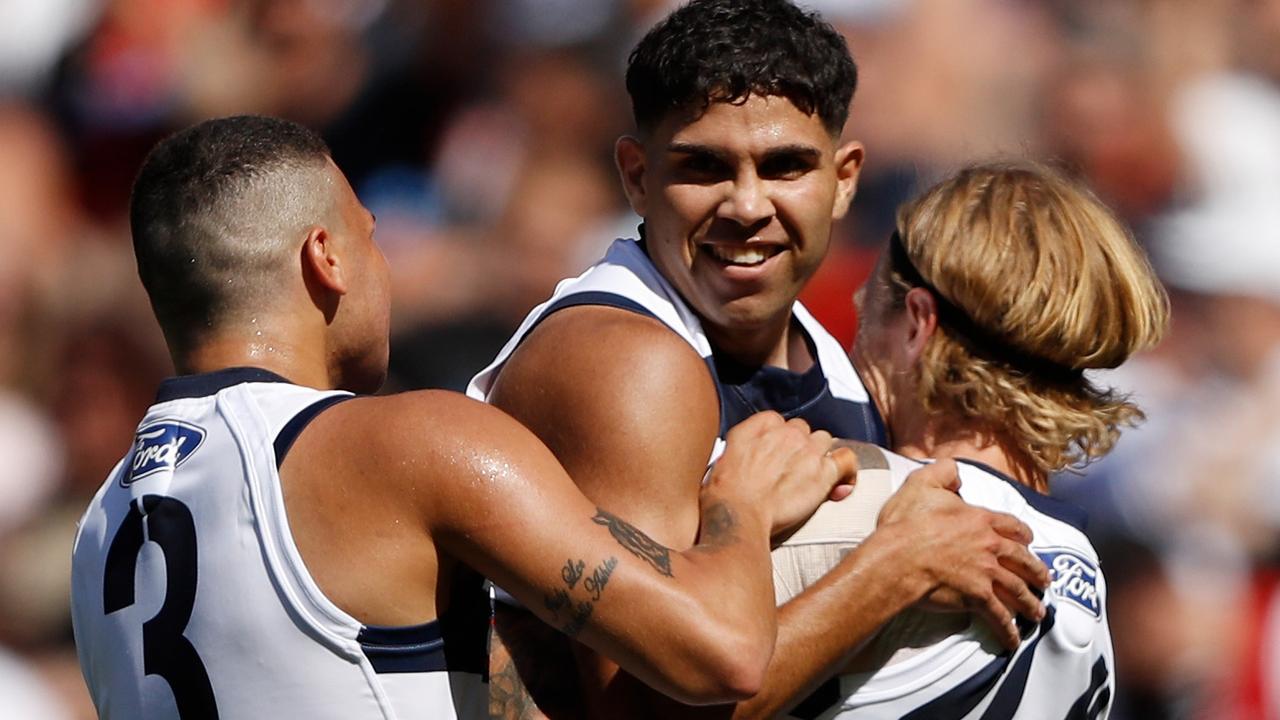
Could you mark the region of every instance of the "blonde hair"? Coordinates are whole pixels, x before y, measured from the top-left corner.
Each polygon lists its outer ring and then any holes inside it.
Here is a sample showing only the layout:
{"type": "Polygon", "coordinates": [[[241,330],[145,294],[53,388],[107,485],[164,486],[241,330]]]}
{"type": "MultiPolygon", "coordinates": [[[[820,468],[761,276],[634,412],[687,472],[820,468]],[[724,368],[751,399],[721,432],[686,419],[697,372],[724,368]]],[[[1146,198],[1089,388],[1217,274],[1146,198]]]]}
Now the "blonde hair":
{"type": "Polygon", "coordinates": [[[974,421],[984,433],[999,428],[1039,470],[1046,473],[1088,463],[1110,451],[1122,426],[1143,419],[1138,407],[1113,389],[1097,387],[1083,375],[1083,369],[1116,367],[1136,351],[1156,345],[1168,324],[1168,299],[1145,256],[1124,226],[1086,189],[1041,166],[1000,164],[969,167],[900,209],[897,220],[899,241],[912,268],[891,267],[888,275],[894,304],[900,307],[915,278],[931,286],[940,307],[950,303],[966,323],[948,323],[943,312],[918,366],[920,398],[927,409],[974,421]]]}

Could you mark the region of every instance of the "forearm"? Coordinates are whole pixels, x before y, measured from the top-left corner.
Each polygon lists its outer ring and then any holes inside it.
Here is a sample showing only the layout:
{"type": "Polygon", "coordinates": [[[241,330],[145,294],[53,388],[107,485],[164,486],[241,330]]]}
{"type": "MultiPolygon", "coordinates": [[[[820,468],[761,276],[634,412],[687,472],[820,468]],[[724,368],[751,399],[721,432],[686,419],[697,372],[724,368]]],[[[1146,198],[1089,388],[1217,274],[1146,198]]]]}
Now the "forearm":
{"type": "MultiPolygon", "coordinates": [[[[768,544],[769,522],[751,503],[724,495],[704,497],[700,543],[681,553],[657,545],[622,520],[604,513],[610,533],[630,553],[646,561],[664,580],[669,592],[617,610],[626,614],[631,622],[642,624],[636,631],[617,638],[621,647],[600,647],[606,654],[636,668],[629,658],[662,658],[661,672],[641,661],[635,674],[650,685],[670,689],[675,681],[687,703],[723,702],[757,693],[776,637],[776,610],[772,601],[772,576],[768,544]]],[[[590,630],[581,639],[593,646],[590,630]]]]}
{"type": "MultiPolygon", "coordinates": [[[[885,622],[920,599],[928,589],[927,582],[903,564],[911,556],[908,536],[892,531],[877,533],[855,549],[819,581],[779,609],[777,643],[761,690],[754,697],[731,706],[711,708],[690,707],[652,693],[652,707],[639,715],[706,720],[713,718],[771,718],[788,711],[841,669],[885,622]]],[[[614,683],[627,688],[626,676],[619,676],[614,683]]]]}
{"type": "Polygon", "coordinates": [[[891,532],[874,534],[842,560],[832,571],[779,609],[777,642],[762,690],[751,699],[738,703],[733,718],[772,718],[793,707],[839,671],[884,623],[922,598],[930,587],[919,576],[906,572],[900,561],[908,554],[909,538],[891,532]]]}

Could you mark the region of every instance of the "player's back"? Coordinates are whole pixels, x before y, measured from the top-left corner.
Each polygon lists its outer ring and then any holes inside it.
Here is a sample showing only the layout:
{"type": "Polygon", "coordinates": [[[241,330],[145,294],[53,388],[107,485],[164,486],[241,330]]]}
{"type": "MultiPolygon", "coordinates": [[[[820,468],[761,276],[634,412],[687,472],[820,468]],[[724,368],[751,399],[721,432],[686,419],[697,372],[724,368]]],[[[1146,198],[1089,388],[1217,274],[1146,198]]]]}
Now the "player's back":
{"type": "Polygon", "coordinates": [[[488,602],[479,596],[471,604],[480,613],[460,641],[451,631],[448,660],[441,622],[392,629],[365,626],[329,601],[308,573],[289,532],[277,468],[294,437],[319,410],[350,395],[298,387],[261,370],[237,369],[165,381],[158,400],[139,425],[133,448],[107,479],[85,514],[76,539],[73,569],[73,618],[82,669],[100,715],[105,718],[229,718],[238,717],[381,718],[481,716],[486,707],[484,642],[488,602]]]}
{"type": "MultiPolygon", "coordinates": [[[[1045,597],[1047,615],[1038,625],[1019,620],[1024,640],[1015,653],[1005,652],[984,625],[964,615],[907,610],[888,623],[838,674],[790,713],[799,718],[1086,718],[1106,717],[1114,687],[1114,663],[1105,609],[1105,585],[1094,549],[1083,531],[1083,514],[1071,506],[1034,492],[982,464],[958,461],[962,495],[967,502],[1014,515],[1031,527],[1035,536],[1030,547],[1049,567],[1054,580],[1045,597]]],[[[826,503],[805,526],[774,552],[775,584],[779,605],[815,582],[874,529],[877,515],[886,500],[920,464],[879,448],[859,447],[860,471],[853,497],[841,503],[826,503]]]]}

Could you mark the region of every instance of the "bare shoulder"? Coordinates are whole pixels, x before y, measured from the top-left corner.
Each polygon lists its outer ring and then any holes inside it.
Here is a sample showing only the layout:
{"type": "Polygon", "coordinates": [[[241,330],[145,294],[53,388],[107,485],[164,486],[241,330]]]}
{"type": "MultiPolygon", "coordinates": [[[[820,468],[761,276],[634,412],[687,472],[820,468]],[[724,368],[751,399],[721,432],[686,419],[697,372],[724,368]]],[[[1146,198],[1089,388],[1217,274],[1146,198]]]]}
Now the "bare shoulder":
{"type": "Polygon", "coordinates": [[[315,451],[310,460],[331,472],[360,483],[363,493],[397,498],[408,507],[416,499],[422,508],[435,507],[478,477],[511,483],[563,472],[547,449],[528,430],[502,411],[453,391],[429,390],[358,398],[337,405],[319,416],[299,439],[315,451]],[[503,468],[503,473],[490,472],[494,468],[503,468]]]}
{"type": "Polygon", "coordinates": [[[540,416],[553,409],[566,432],[578,433],[601,427],[619,428],[631,432],[681,430],[710,435],[702,440],[713,441],[718,428],[718,396],[707,364],[687,342],[654,318],[610,307],[586,306],[558,311],[540,324],[510,358],[497,381],[490,400],[539,432],[540,416]],[[672,418],[681,418],[676,427],[671,427],[672,418]]]}
{"type": "Polygon", "coordinates": [[[628,518],[663,543],[681,548],[693,541],[698,521],[696,494],[719,431],[719,398],[709,369],[697,351],[656,319],[618,309],[592,306],[565,309],[552,315],[536,328],[505,365],[489,400],[524,424],[551,450],[584,495],[603,508],[626,508],[628,518]]]}

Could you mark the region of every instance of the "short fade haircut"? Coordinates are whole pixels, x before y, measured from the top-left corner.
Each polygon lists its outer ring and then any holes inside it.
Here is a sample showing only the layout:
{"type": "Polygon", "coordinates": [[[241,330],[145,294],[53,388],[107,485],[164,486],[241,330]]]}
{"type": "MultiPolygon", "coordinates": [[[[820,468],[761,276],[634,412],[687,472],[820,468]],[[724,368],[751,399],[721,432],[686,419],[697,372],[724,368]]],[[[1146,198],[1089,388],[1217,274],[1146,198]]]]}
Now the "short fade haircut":
{"type": "Polygon", "coordinates": [[[833,137],[841,134],[857,82],[857,69],[842,35],[816,13],[804,11],[788,0],[693,0],[650,29],[630,55],[626,78],[636,124],[641,133],[651,132],[669,112],[690,109],[703,113],[712,102],[744,103],[751,95],[785,97],[804,113],[817,115],[833,137]]]}
{"type": "Polygon", "coordinates": [[[259,308],[275,289],[286,258],[308,226],[324,220],[332,205],[331,194],[323,186],[329,149],[316,133],[296,123],[270,117],[240,116],[208,120],[179,132],[160,142],[147,156],[132,188],[130,222],[139,275],[172,351],[187,350],[195,339],[242,310],[259,308]]]}

